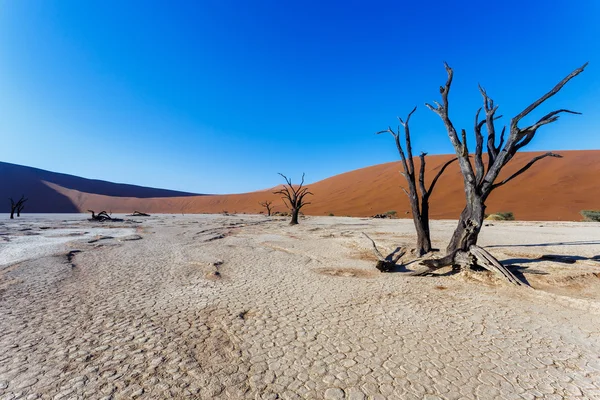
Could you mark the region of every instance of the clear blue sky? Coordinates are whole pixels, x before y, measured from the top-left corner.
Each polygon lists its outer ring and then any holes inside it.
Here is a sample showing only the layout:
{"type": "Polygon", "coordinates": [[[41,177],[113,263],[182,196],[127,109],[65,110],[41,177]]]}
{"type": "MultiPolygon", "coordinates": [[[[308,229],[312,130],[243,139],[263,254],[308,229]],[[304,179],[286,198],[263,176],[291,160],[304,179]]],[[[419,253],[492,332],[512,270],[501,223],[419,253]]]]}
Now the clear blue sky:
{"type": "Polygon", "coordinates": [[[474,112],[482,104],[476,83],[481,83],[499,104],[502,115],[513,116],[575,68],[590,60],[588,68],[535,116],[553,108],[569,108],[585,113],[581,116],[564,115],[559,122],[540,131],[527,150],[600,149],[600,1],[511,1],[491,2],[411,1],[208,1],[138,1],[0,0],[0,160],[93,178],[204,193],[230,193],[257,190],[280,184],[279,171],[297,180],[305,171],[309,183],[353,169],[398,159],[391,136],[374,136],[418,105],[412,124],[415,152],[446,153],[453,152],[440,119],[422,104],[439,98],[438,87],[445,82],[444,60],[456,70],[450,106],[455,125],[472,130],[474,112]]]}

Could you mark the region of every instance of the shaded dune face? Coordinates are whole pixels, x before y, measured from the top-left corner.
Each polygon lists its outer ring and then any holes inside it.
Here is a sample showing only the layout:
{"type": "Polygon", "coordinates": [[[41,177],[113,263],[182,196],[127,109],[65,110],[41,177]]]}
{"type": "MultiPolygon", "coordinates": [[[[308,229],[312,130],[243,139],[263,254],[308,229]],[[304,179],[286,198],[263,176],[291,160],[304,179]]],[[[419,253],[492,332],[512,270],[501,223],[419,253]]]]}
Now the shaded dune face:
{"type": "Polygon", "coordinates": [[[24,212],[41,212],[64,213],[72,213],[80,211],[71,197],[54,189],[51,185],[55,185],[87,195],[104,195],[117,197],[160,198],[176,196],[197,196],[197,194],[138,186],[134,185],[120,184],[99,180],[87,179],[71,175],[52,172],[35,168],[0,162],[0,198],[6,200],[0,201],[0,212],[10,212],[10,206],[9,197],[18,198],[23,195],[28,198],[24,212]]]}
{"type": "MultiPolygon", "coordinates": [[[[2,172],[2,186],[0,196],[19,196],[22,192],[32,199],[30,212],[70,212],[105,209],[115,212],[130,212],[137,210],[152,213],[219,213],[226,211],[233,213],[258,213],[265,210],[258,203],[267,200],[273,201],[273,211],[287,211],[280,197],[272,193],[273,189],[242,194],[222,195],[193,195],[154,189],[126,185],[129,191],[120,191],[116,184],[102,182],[104,186],[98,190],[91,180],[73,177],[87,182],[86,185],[70,186],[56,180],[43,180],[35,191],[27,191],[29,180],[23,179],[18,189],[14,179],[7,184],[2,172]],[[44,200],[33,209],[34,198],[44,195],[44,200]],[[141,195],[130,195],[132,188],[139,188],[141,195]],[[12,192],[17,194],[7,194],[7,187],[12,192]]],[[[511,211],[517,220],[581,220],[580,210],[600,208],[600,151],[558,151],[564,159],[549,158],[542,160],[522,175],[492,193],[487,203],[487,213],[511,211]]],[[[368,216],[393,210],[402,218],[411,218],[409,203],[401,188],[405,183],[400,174],[401,166],[398,161],[369,167],[342,174],[308,185],[314,194],[310,199],[312,203],[301,210],[307,215],[368,216]]],[[[448,168],[438,183],[431,199],[431,218],[436,219],[457,219],[465,203],[462,176],[456,163],[448,168]]],[[[542,152],[519,152],[505,169],[499,179],[509,176],[542,152]]],[[[434,155],[427,157],[426,182],[431,181],[439,168],[453,155],[434,155]]],[[[3,213],[9,204],[1,204],[3,213]]]]}

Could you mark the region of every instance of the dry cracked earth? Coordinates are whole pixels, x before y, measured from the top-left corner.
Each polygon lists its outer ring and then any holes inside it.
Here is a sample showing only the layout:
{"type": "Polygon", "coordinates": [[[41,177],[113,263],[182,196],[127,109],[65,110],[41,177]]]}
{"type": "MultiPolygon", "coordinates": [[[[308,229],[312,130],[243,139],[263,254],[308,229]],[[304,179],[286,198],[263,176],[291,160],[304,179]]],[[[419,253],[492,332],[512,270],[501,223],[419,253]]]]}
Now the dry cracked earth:
{"type": "MultiPolygon", "coordinates": [[[[475,277],[443,273],[427,277],[410,277],[402,273],[380,274],[375,269],[365,231],[386,249],[413,241],[411,222],[322,217],[309,217],[293,228],[285,220],[260,216],[157,216],[126,223],[102,224],[78,220],[62,222],[61,228],[73,229],[68,239],[48,253],[0,266],[0,399],[362,399],[600,399],[600,264],[595,256],[600,251],[599,226],[499,223],[485,228],[482,242],[497,258],[513,263],[523,279],[538,289],[509,287],[481,272],[475,277]],[[572,265],[540,260],[539,256],[552,251],[568,251],[576,258],[572,265]],[[100,236],[93,233],[98,226],[106,228],[100,236]],[[546,245],[538,246],[540,234],[546,245]],[[113,228],[118,235],[107,234],[113,228]]],[[[18,235],[48,235],[59,226],[40,217],[16,224],[5,221],[0,226],[0,255],[17,242],[18,235]]],[[[442,246],[455,223],[434,222],[434,236],[442,246]]]]}

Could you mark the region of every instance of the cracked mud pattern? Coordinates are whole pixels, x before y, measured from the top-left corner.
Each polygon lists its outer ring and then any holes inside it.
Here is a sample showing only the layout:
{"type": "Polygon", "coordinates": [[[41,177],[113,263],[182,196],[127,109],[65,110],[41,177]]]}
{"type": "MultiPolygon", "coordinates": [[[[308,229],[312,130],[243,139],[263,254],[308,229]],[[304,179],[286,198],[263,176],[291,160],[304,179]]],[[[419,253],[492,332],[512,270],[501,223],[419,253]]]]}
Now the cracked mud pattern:
{"type": "Polygon", "coordinates": [[[104,239],[91,243],[87,240],[69,243],[77,252],[41,257],[0,269],[0,399],[155,399],[178,398],[207,399],[518,399],[600,399],[600,308],[597,301],[468,280],[460,276],[415,277],[374,273],[372,262],[355,254],[370,249],[360,232],[390,232],[388,238],[374,234],[382,245],[392,247],[410,230],[410,222],[309,218],[297,227],[287,227],[287,221],[250,216],[194,216],[173,218],[168,216],[145,220],[135,240],[104,239]]]}

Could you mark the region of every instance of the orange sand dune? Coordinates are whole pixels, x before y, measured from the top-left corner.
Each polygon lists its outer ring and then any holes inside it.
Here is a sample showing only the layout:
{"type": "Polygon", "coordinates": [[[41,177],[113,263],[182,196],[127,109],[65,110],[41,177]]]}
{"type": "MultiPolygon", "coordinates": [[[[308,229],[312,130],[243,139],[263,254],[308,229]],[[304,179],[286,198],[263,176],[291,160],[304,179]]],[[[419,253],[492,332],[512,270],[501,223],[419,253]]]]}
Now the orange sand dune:
{"type": "MultiPolygon", "coordinates": [[[[488,202],[488,213],[512,210],[517,220],[581,220],[580,211],[586,209],[600,209],[600,150],[588,151],[558,151],[565,157],[561,159],[551,158],[543,159],[518,178],[493,192],[488,202]]],[[[308,185],[314,194],[309,201],[313,202],[302,210],[308,215],[369,216],[395,209],[400,217],[410,217],[408,201],[400,186],[405,184],[404,179],[399,173],[401,166],[398,161],[360,169],[339,175],[308,185]]],[[[242,213],[257,213],[264,210],[258,203],[265,200],[273,200],[275,211],[284,211],[285,207],[280,198],[269,190],[242,194],[152,198],[117,197],[88,193],[66,188],[54,183],[45,182],[48,186],[69,199],[78,210],[109,210],[116,213],[138,210],[150,213],[219,213],[224,211],[242,213]]],[[[435,219],[454,219],[458,217],[465,203],[462,178],[455,162],[445,173],[438,183],[431,200],[431,217],[435,219]]],[[[426,182],[430,181],[443,163],[450,159],[451,155],[427,156],[426,182]]],[[[542,152],[519,153],[505,169],[502,178],[516,171],[532,158],[542,152]]]]}

